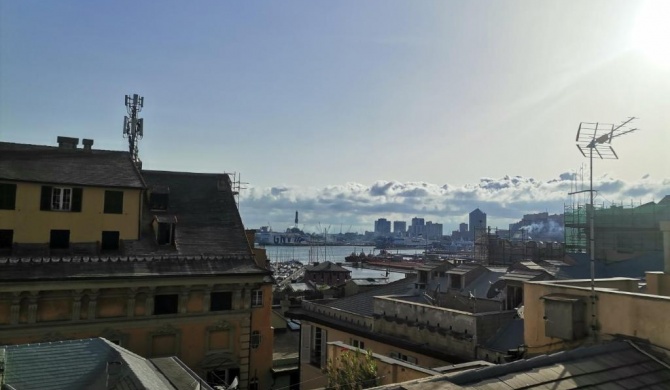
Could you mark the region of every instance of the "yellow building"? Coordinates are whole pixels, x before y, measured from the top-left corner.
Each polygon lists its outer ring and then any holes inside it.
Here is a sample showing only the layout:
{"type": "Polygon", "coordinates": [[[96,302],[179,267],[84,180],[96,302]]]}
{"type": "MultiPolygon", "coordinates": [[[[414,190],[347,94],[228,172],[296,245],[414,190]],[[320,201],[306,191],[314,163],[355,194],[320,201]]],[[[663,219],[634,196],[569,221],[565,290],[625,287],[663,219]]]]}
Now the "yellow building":
{"type": "Polygon", "coordinates": [[[659,223],[663,235],[665,267],[664,272],[646,272],[646,288],[640,289],[638,278],[622,278],[595,279],[594,288],[591,287],[591,279],[530,282],[524,284],[524,341],[529,355],[533,355],[573,348],[577,346],[605,341],[616,337],[625,336],[645,340],[651,344],[666,349],[670,349],[670,220],[659,223]]]}
{"type": "Polygon", "coordinates": [[[241,389],[264,389],[272,386],[271,273],[266,268],[262,252],[255,256],[239,216],[229,175],[137,170],[128,153],[92,150],[90,141],[85,141],[85,148],[76,148],[76,139],[59,137],[60,147],[0,143],[0,231],[3,247],[0,257],[0,345],[99,337],[104,337],[146,358],[174,355],[213,385],[228,385],[237,377],[241,389]]]}
{"type": "Polygon", "coordinates": [[[137,240],[139,236],[142,196],[145,186],[141,174],[130,159],[129,154],[124,152],[92,150],[93,140],[84,140],[85,148],[76,148],[78,138],[58,137],[59,147],[52,147],[6,143],[0,143],[0,238],[0,251],[5,254],[45,256],[118,251],[121,240],[137,240]]]}

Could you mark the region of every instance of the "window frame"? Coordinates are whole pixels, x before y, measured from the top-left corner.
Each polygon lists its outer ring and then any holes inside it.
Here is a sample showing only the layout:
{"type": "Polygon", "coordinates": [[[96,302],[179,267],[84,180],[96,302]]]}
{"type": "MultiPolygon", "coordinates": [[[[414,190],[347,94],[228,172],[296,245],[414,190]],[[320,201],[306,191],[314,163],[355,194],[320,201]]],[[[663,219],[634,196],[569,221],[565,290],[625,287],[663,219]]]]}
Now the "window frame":
{"type": "Polygon", "coordinates": [[[81,212],[82,208],[83,190],[81,187],[53,186],[41,186],[40,205],[40,211],[81,212]]]}
{"type": "Polygon", "coordinates": [[[210,305],[209,310],[210,312],[227,311],[233,310],[233,295],[231,291],[214,291],[210,293],[210,305]],[[220,297],[223,299],[215,299],[215,295],[220,297]]]}
{"type": "Polygon", "coordinates": [[[263,305],[263,291],[259,289],[255,289],[257,290],[252,290],[251,301],[251,306],[254,307],[262,307],[263,305]]]}
{"type": "Polygon", "coordinates": [[[50,206],[52,211],[71,211],[72,207],[72,192],[73,192],[71,187],[52,187],[51,196],[50,206]]]}
{"type": "Polygon", "coordinates": [[[179,294],[175,293],[167,293],[163,294],[158,294],[154,295],[154,306],[152,312],[153,315],[170,315],[179,314],[179,294]],[[168,310],[165,309],[166,307],[162,305],[169,303],[174,304],[174,302],[168,302],[168,298],[171,300],[177,301],[173,311],[172,309],[168,310]],[[162,302],[161,307],[161,312],[157,313],[158,304],[159,298],[162,302]]]}
{"type": "Polygon", "coordinates": [[[260,332],[260,331],[255,330],[251,332],[250,339],[249,344],[250,342],[250,347],[253,349],[257,349],[260,345],[262,340],[262,336],[260,332]]]}

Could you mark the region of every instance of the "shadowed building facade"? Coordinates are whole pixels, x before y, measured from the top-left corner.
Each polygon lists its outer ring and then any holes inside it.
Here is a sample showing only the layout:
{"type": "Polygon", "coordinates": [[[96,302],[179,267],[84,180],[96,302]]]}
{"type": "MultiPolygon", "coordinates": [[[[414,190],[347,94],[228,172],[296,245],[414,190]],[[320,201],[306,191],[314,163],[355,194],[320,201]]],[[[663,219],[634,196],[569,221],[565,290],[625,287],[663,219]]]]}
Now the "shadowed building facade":
{"type": "Polygon", "coordinates": [[[256,257],[241,222],[229,175],[137,170],[128,152],[104,151],[76,148],[78,139],[59,137],[60,147],[0,143],[0,230],[5,237],[0,259],[0,345],[86,338],[102,336],[146,358],[176,356],[211,384],[230,384],[236,376],[241,388],[269,388],[272,384],[271,275],[262,256],[256,257]]]}

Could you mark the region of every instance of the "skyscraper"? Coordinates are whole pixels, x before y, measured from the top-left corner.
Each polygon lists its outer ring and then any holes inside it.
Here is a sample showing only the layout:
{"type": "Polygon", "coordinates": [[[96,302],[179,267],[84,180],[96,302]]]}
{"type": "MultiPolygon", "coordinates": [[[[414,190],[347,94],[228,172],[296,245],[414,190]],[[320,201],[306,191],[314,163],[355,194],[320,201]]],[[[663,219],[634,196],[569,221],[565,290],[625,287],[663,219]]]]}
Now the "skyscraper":
{"type": "Polygon", "coordinates": [[[386,236],[390,235],[391,231],[391,222],[389,221],[384,218],[381,218],[377,220],[376,219],[374,229],[375,235],[380,236],[386,236]]]}
{"type": "Polygon", "coordinates": [[[483,212],[478,208],[469,213],[469,236],[471,240],[475,240],[475,234],[481,233],[485,229],[487,225],[486,218],[486,213],[483,212]]]}
{"type": "Polygon", "coordinates": [[[393,233],[396,235],[404,235],[406,231],[406,222],[404,221],[394,221],[393,224],[393,233]]]}

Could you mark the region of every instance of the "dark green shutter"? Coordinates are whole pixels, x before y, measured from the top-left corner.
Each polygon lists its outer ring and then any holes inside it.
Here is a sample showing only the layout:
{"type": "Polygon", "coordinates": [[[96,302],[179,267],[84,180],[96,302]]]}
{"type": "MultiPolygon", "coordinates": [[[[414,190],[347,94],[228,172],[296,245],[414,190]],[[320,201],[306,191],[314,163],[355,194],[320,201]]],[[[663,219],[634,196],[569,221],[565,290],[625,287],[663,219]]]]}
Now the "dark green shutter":
{"type": "Polygon", "coordinates": [[[82,188],[73,188],[72,191],[72,200],[71,211],[76,212],[81,212],[82,202],[82,192],[83,192],[82,188]]]}
{"type": "Polygon", "coordinates": [[[124,191],[109,191],[105,191],[104,208],[103,212],[106,214],[123,214],[123,203],[124,191]]]}
{"type": "Polygon", "coordinates": [[[0,183],[0,209],[9,210],[14,210],[16,201],[16,188],[17,188],[16,184],[0,183]]]}
{"type": "Polygon", "coordinates": [[[42,186],[41,191],[40,211],[41,210],[46,211],[51,210],[51,205],[52,187],[50,186],[42,186]]]}

